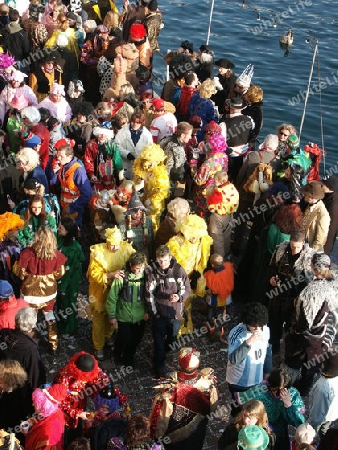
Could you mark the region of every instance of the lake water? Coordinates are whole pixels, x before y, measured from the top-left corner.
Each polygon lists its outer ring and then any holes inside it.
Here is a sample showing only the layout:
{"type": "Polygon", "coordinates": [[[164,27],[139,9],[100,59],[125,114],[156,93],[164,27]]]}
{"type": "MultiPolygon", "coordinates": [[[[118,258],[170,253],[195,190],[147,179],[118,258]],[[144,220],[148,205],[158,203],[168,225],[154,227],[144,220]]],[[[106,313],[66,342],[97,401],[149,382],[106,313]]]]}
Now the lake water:
{"type": "MultiPolygon", "coordinates": [[[[322,173],[336,165],[338,171],[337,129],[338,125],[338,0],[308,0],[304,1],[270,0],[246,0],[243,8],[241,0],[227,1],[215,0],[211,32],[209,43],[215,52],[215,58],[228,57],[236,66],[235,72],[238,76],[250,62],[255,65],[253,82],[264,89],[264,123],[259,139],[263,140],[266,134],[275,132],[276,126],[283,122],[290,122],[299,129],[313,55],[313,44],[305,41],[311,36],[318,40],[319,70],[317,57],[313,73],[312,88],[308,101],[301,139],[301,145],[314,141],[322,147],[321,116],[323,125],[324,146],[327,152],[325,163],[321,168],[322,173]],[[294,36],[294,42],[286,58],[284,50],[280,48],[279,37],[286,33],[288,29],[292,29],[294,36]],[[319,73],[321,84],[321,97],[318,91],[319,73]],[[277,28],[271,26],[277,17],[277,28]],[[256,20],[259,12],[261,20],[256,20]]],[[[169,49],[176,50],[183,40],[187,39],[194,43],[195,52],[206,41],[211,1],[190,0],[185,2],[173,1],[159,3],[165,25],[161,32],[159,40],[162,55],[169,49]]],[[[154,61],[155,75],[165,75],[165,64],[160,56],[156,55],[154,61]]]]}

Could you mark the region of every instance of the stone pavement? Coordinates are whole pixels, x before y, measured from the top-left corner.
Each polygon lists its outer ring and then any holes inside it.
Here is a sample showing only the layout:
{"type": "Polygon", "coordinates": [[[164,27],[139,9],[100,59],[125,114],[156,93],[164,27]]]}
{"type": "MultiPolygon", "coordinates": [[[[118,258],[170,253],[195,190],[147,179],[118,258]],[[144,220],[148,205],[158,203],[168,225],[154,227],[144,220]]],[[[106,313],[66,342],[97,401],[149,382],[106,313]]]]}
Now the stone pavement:
{"type": "MultiPolygon", "coordinates": [[[[100,363],[100,367],[112,376],[114,383],[124,394],[129,396],[129,402],[131,409],[131,414],[140,413],[149,415],[155,393],[154,387],[159,383],[152,378],[152,357],[153,349],[150,323],[148,322],[145,335],[139,347],[135,360],[135,369],[119,366],[114,363],[111,348],[105,348],[105,360],[100,363]]],[[[209,421],[207,434],[203,450],[217,449],[217,441],[229,418],[229,405],[230,395],[226,385],[225,378],[227,359],[227,345],[218,341],[214,341],[209,336],[203,335],[198,331],[205,325],[205,317],[204,312],[205,304],[204,299],[196,298],[193,302],[194,335],[185,339],[185,346],[192,346],[201,352],[201,367],[213,367],[218,381],[220,415],[209,421]]],[[[88,305],[88,285],[84,276],[79,297],[79,308],[80,324],[79,329],[74,339],[68,340],[61,339],[59,348],[55,356],[50,356],[42,344],[42,352],[43,360],[46,366],[48,381],[52,380],[58,370],[66,364],[69,358],[79,351],[83,350],[93,353],[93,349],[91,341],[91,323],[88,318],[86,310],[88,305]]],[[[239,322],[241,304],[232,303],[227,309],[226,336],[230,329],[239,322]]],[[[168,353],[167,360],[167,369],[174,372],[177,368],[177,351],[168,353]]],[[[333,253],[334,271],[338,274],[338,247],[337,242],[333,253]]],[[[88,245],[83,245],[87,251],[88,256],[88,245]]],[[[305,404],[309,400],[305,398],[305,404]]]]}

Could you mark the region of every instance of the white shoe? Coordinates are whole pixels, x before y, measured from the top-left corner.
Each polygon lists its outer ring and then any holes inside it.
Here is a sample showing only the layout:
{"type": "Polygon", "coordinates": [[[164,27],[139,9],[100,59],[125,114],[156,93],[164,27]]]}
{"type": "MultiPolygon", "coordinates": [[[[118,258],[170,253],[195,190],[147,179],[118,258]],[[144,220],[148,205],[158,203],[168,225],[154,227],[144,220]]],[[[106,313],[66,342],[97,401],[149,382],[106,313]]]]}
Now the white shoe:
{"type": "Polygon", "coordinates": [[[96,350],[94,353],[97,360],[101,361],[104,360],[104,351],[102,350],[96,350]]]}

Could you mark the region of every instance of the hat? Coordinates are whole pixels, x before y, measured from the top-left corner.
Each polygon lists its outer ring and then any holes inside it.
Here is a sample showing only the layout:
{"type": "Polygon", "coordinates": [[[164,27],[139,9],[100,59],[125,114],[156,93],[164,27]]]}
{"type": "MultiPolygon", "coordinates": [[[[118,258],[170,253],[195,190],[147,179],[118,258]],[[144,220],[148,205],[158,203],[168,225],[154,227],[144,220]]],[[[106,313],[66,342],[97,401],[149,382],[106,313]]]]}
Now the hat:
{"type": "Polygon", "coordinates": [[[245,109],[247,105],[243,100],[241,97],[233,97],[235,98],[228,99],[226,100],[226,104],[230,106],[229,107],[233,109],[240,110],[245,109]]]}
{"type": "Polygon", "coordinates": [[[304,443],[311,444],[316,436],[316,432],[313,427],[309,424],[305,423],[298,426],[295,433],[295,440],[297,444],[304,443]]]}
{"type": "Polygon", "coordinates": [[[322,270],[330,269],[331,263],[330,257],[327,255],[323,253],[314,253],[312,257],[312,263],[315,269],[322,270]]]}
{"type": "Polygon", "coordinates": [[[245,450],[253,449],[258,450],[264,450],[267,448],[269,441],[269,437],[265,430],[258,426],[254,425],[250,425],[243,428],[239,431],[238,438],[238,443],[240,447],[245,450]]]}
{"type": "Polygon", "coordinates": [[[75,141],[73,139],[65,138],[61,138],[63,139],[59,139],[54,145],[54,148],[57,150],[61,148],[61,147],[68,146],[74,147],[75,145],[75,141]]]}
{"type": "Polygon", "coordinates": [[[214,55],[214,53],[212,49],[209,45],[201,45],[199,48],[199,49],[201,52],[202,53],[206,53],[212,55],[214,55]]]}
{"type": "Polygon", "coordinates": [[[52,94],[62,94],[60,95],[65,96],[65,89],[64,85],[59,84],[55,82],[54,81],[52,88],[53,89],[49,92],[52,94]]]}
{"type": "Polygon", "coordinates": [[[338,179],[336,176],[332,175],[331,176],[325,177],[321,180],[322,184],[323,184],[329,189],[333,191],[338,191],[338,179]]]}
{"type": "Polygon", "coordinates": [[[75,362],[76,367],[83,372],[90,372],[94,369],[95,361],[93,356],[89,354],[83,354],[79,356],[75,362]]]}
{"type": "Polygon", "coordinates": [[[68,46],[69,40],[67,36],[63,33],[60,33],[56,38],[56,45],[59,47],[63,48],[68,46]]]}
{"type": "Polygon", "coordinates": [[[40,112],[39,111],[36,107],[32,106],[26,106],[21,112],[21,116],[22,118],[26,118],[32,123],[36,123],[40,122],[41,118],[40,112]]]}
{"type": "Polygon", "coordinates": [[[29,148],[33,148],[42,143],[40,137],[30,132],[26,138],[24,138],[24,146],[29,148]]]}
{"type": "Polygon", "coordinates": [[[108,28],[104,25],[101,24],[96,27],[95,32],[97,34],[103,33],[107,33],[109,32],[108,28]]]}
{"type": "Polygon", "coordinates": [[[103,135],[109,139],[113,139],[114,137],[114,131],[104,127],[97,126],[93,128],[93,133],[96,137],[100,135],[103,135]]]}
{"type": "Polygon", "coordinates": [[[225,69],[230,69],[235,68],[235,66],[229,59],[225,58],[222,58],[215,62],[215,63],[218,67],[227,68],[225,69]]]}
{"type": "Polygon", "coordinates": [[[135,212],[139,210],[141,210],[145,212],[149,212],[148,211],[145,207],[141,201],[137,192],[133,192],[131,196],[130,200],[128,204],[128,208],[126,212],[123,214],[127,215],[133,212],[134,211],[135,212]]]}
{"type": "Polygon", "coordinates": [[[24,81],[24,79],[28,76],[22,72],[18,70],[16,70],[12,73],[11,78],[11,80],[14,81],[20,82],[20,83],[24,81]]]}
{"type": "Polygon", "coordinates": [[[250,64],[249,64],[242,73],[236,80],[236,84],[244,88],[249,88],[251,83],[251,80],[253,76],[254,72],[254,65],[250,64]]]}
{"type": "Polygon", "coordinates": [[[185,50],[188,50],[190,54],[193,54],[194,49],[193,48],[193,43],[192,43],[187,40],[186,40],[181,43],[180,47],[185,50]]]}
{"type": "Polygon", "coordinates": [[[298,136],[294,134],[288,136],[287,143],[289,147],[293,150],[296,150],[299,146],[300,142],[298,136]]]}
{"type": "Polygon", "coordinates": [[[32,2],[29,6],[28,11],[29,9],[29,16],[35,20],[37,21],[39,17],[39,13],[44,13],[45,9],[43,5],[39,4],[32,4],[32,2]]]}
{"type": "Polygon", "coordinates": [[[4,70],[15,64],[16,61],[14,57],[8,54],[10,53],[7,52],[5,53],[0,53],[0,70],[4,70]]]}
{"type": "Polygon", "coordinates": [[[321,184],[321,182],[313,180],[314,181],[311,181],[301,188],[301,192],[303,196],[307,194],[316,200],[320,200],[324,198],[325,194],[324,190],[321,184]]]}
{"type": "Polygon", "coordinates": [[[195,128],[201,129],[202,125],[202,121],[201,117],[200,117],[196,115],[191,115],[188,122],[195,128]]]}
{"type": "Polygon", "coordinates": [[[27,107],[29,103],[27,98],[22,94],[18,92],[16,92],[13,98],[9,103],[9,106],[12,108],[19,110],[21,110],[27,107]]]}
{"type": "Polygon", "coordinates": [[[222,133],[222,129],[221,128],[215,121],[210,121],[205,127],[205,133],[208,134],[220,134],[222,133]]]}
{"type": "Polygon", "coordinates": [[[322,372],[324,376],[329,377],[334,377],[338,376],[338,353],[336,352],[331,354],[325,360],[324,359],[322,372]]]}
{"type": "Polygon", "coordinates": [[[74,94],[75,92],[79,92],[83,93],[85,92],[82,81],[80,80],[73,80],[69,82],[69,83],[67,92],[70,98],[74,98],[74,94]]]}
{"type": "Polygon", "coordinates": [[[34,190],[38,189],[41,185],[41,184],[37,179],[33,178],[26,178],[23,186],[25,189],[34,190]]]}
{"type": "Polygon", "coordinates": [[[151,102],[155,110],[159,111],[163,109],[164,109],[164,100],[161,98],[155,98],[151,100],[151,102]]]}
{"type": "Polygon", "coordinates": [[[4,280],[0,280],[0,298],[10,298],[14,293],[12,286],[8,281],[4,280]]]}
{"type": "Polygon", "coordinates": [[[187,371],[195,370],[199,367],[200,363],[200,352],[190,347],[186,347],[181,349],[178,355],[178,360],[180,367],[184,370],[189,370],[187,371]]]}
{"type": "Polygon", "coordinates": [[[107,228],[105,231],[106,242],[110,245],[118,245],[120,244],[122,240],[122,236],[121,232],[117,226],[113,227],[115,228],[107,228]]]}
{"type": "Polygon", "coordinates": [[[51,386],[45,389],[43,389],[43,391],[49,400],[53,403],[59,404],[64,400],[67,395],[67,389],[65,385],[63,384],[52,384],[51,386]]]}
{"type": "Polygon", "coordinates": [[[131,25],[129,33],[131,41],[137,41],[141,40],[145,37],[147,33],[145,28],[143,24],[139,24],[135,23],[131,25]]]}

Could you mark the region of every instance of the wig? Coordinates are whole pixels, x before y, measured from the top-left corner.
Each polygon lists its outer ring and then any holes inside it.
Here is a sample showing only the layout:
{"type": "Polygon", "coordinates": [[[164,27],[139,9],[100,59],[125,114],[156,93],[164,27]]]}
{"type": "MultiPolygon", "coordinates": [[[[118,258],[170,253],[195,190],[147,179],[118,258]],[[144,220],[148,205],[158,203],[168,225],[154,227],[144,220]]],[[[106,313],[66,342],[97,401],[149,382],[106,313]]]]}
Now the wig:
{"type": "Polygon", "coordinates": [[[246,100],[247,99],[250,104],[258,103],[263,101],[263,89],[260,87],[256,85],[251,85],[245,94],[245,96],[244,100],[246,100]]]}
{"type": "Polygon", "coordinates": [[[122,240],[122,236],[121,232],[117,226],[113,227],[115,228],[107,228],[105,231],[106,242],[110,245],[118,245],[120,244],[122,240]]]}
{"type": "Polygon", "coordinates": [[[167,210],[171,217],[175,220],[182,220],[189,215],[190,211],[190,206],[188,201],[187,200],[180,197],[176,197],[176,198],[170,201],[167,206],[167,210]]]}
{"type": "Polygon", "coordinates": [[[93,115],[94,109],[94,108],[91,102],[83,101],[79,102],[75,102],[73,106],[72,105],[73,116],[76,117],[77,117],[78,114],[80,114],[86,117],[88,121],[88,118],[93,115]]]}
{"type": "Polygon", "coordinates": [[[37,388],[33,391],[32,396],[33,403],[39,410],[39,414],[43,415],[45,418],[48,417],[54,413],[58,410],[58,404],[51,401],[46,394],[45,392],[46,391],[39,388],[37,388]]]}
{"type": "Polygon", "coordinates": [[[269,319],[268,316],[268,312],[267,307],[262,304],[257,302],[253,302],[248,304],[243,308],[242,315],[242,321],[245,325],[252,326],[258,326],[262,327],[267,324],[269,319]]]}
{"type": "Polygon", "coordinates": [[[303,220],[303,212],[298,204],[282,204],[279,208],[275,218],[275,223],[282,233],[289,234],[295,230],[300,230],[302,226],[303,220]]]}
{"type": "Polygon", "coordinates": [[[166,158],[165,154],[161,147],[157,144],[151,143],[144,147],[142,151],[139,156],[139,158],[147,161],[151,161],[159,163],[164,162],[166,158]]]}
{"type": "Polygon", "coordinates": [[[23,148],[23,149],[19,151],[16,155],[16,161],[25,164],[25,171],[29,172],[36,168],[39,164],[40,160],[40,156],[39,155],[34,149],[28,148],[23,148]]]}
{"type": "Polygon", "coordinates": [[[227,145],[226,140],[223,135],[219,133],[215,133],[215,134],[210,135],[208,143],[208,145],[210,149],[209,153],[225,153],[228,146],[227,145]]]}
{"type": "Polygon", "coordinates": [[[18,228],[23,228],[24,224],[24,222],[20,217],[19,215],[11,212],[7,212],[1,215],[0,216],[0,238],[1,242],[6,236],[8,232],[9,231],[18,228]]]}
{"type": "Polygon", "coordinates": [[[35,234],[34,239],[32,246],[36,254],[37,258],[44,260],[52,260],[56,255],[57,246],[57,242],[54,234],[51,228],[43,226],[41,226],[35,234]]]}

